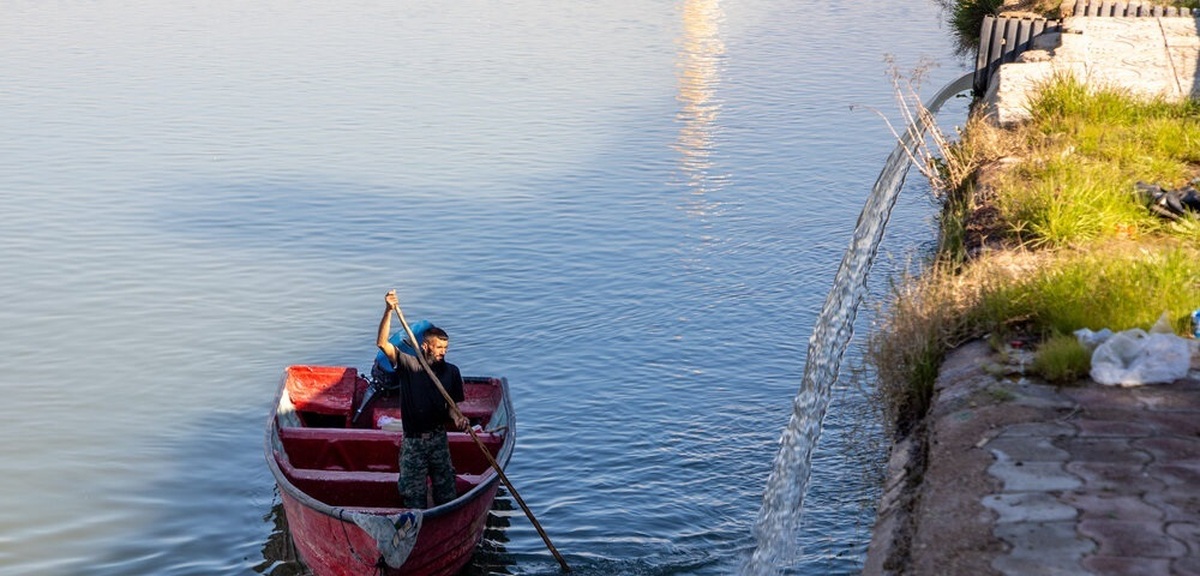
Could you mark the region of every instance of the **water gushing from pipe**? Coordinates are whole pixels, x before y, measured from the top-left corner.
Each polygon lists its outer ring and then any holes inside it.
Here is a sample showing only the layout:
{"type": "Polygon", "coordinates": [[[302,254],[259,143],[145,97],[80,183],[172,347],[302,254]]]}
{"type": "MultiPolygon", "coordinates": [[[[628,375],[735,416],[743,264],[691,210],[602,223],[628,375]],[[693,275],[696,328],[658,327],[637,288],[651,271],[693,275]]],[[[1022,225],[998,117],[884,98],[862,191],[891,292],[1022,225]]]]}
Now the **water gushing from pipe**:
{"type": "MultiPolygon", "coordinates": [[[[924,127],[913,123],[907,127],[894,150],[889,156],[860,214],[849,246],[838,269],[833,286],[818,317],[809,341],[806,364],[801,387],[793,402],[793,411],[780,440],[780,448],[767,484],[761,509],[754,528],[756,547],[741,573],[750,576],[765,576],[778,573],[782,564],[794,551],[797,531],[809,478],[813,450],[819,438],[832,387],[838,377],[842,358],[851,339],[858,307],[865,293],[867,277],[916,147],[924,136],[924,127]]],[[[924,107],[934,115],[949,98],[970,88],[974,74],[968,73],[944,87],[924,107]]]]}

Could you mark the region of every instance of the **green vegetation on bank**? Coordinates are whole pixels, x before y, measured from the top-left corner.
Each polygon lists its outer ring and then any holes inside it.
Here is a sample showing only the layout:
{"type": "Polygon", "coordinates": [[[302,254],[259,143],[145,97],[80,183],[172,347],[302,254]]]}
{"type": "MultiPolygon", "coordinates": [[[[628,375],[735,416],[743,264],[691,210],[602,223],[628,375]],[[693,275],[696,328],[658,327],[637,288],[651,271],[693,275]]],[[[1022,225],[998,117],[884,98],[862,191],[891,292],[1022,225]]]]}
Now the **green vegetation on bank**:
{"type": "MultiPolygon", "coordinates": [[[[990,134],[991,150],[968,150],[995,155],[1003,150],[1013,162],[992,181],[995,208],[1009,239],[1030,248],[1063,247],[1118,238],[1164,235],[1200,241],[1200,228],[1195,220],[1168,221],[1148,211],[1134,184],[1141,181],[1174,188],[1187,183],[1200,170],[1200,101],[1180,103],[1140,102],[1117,90],[1089,91],[1081,82],[1069,77],[1060,77],[1044,88],[1031,106],[1033,121],[1019,128],[990,134]]],[[[979,131],[991,129],[980,121],[972,127],[979,131]]]]}
{"type": "Polygon", "coordinates": [[[985,16],[991,15],[996,16],[1004,5],[1004,0],[967,0],[954,3],[951,8],[950,23],[959,35],[964,44],[974,45],[978,43],[982,22],[985,16]]]}
{"type": "Polygon", "coordinates": [[[1073,336],[1060,334],[1052,337],[1044,342],[1040,348],[1034,362],[1033,370],[1043,376],[1048,382],[1058,385],[1071,385],[1087,375],[1090,369],[1090,352],[1073,336]]]}
{"type": "Polygon", "coordinates": [[[1071,347],[1072,333],[1079,328],[1122,330],[1134,327],[1148,328],[1165,312],[1178,332],[1186,330],[1189,312],[1200,306],[1200,220],[1192,215],[1173,222],[1153,214],[1134,186],[1138,180],[1176,189],[1200,174],[1200,103],[1141,102],[1115,90],[1090,91],[1071,78],[1057,78],[1042,89],[1032,105],[1032,120],[1018,127],[1003,130],[973,116],[956,141],[937,151],[935,181],[943,202],[941,247],[920,276],[900,280],[870,342],[867,359],[877,372],[882,405],[901,434],[924,414],[941,361],[948,350],[969,339],[987,337],[996,344],[1019,338],[1040,346],[1034,367],[1050,382],[1065,384],[1080,376],[1080,349],[1071,347]]]}

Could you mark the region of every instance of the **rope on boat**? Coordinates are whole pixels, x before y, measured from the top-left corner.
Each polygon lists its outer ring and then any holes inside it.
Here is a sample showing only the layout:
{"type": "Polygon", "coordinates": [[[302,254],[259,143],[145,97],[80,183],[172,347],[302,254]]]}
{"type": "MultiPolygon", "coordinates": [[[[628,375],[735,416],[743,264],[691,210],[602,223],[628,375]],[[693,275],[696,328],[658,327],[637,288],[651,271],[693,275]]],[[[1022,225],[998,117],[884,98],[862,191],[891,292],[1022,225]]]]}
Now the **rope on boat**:
{"type": "MultiPolygon", "coordinates": [[[[363,564],[370,565],[363,557],[359,555],[353,544],[352,540],[350,539],[346,528],[345,509],[341,508],[338,508],[338,519],[348,548],[356,560],[363,564]]],[[[383,560],[382,555],[379,561],[383,560]]]]}

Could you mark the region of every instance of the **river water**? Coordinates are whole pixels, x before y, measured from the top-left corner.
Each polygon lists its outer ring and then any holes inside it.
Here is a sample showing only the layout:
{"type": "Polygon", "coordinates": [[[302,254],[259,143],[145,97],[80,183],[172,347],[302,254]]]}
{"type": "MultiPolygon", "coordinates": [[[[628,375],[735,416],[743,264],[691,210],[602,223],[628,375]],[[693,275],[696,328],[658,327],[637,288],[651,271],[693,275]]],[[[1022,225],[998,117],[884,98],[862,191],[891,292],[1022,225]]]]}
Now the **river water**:
{"type": "MultiPolygon", "coordinates": [[[[910,68],[931,58],[930,92],[966,69],[935,0],[857,3],[770,0],[293,2],[130,3],[104,0],[86,3],[5,2],[0,30],[0,402],[0,575],[296,574],[272,480],[262,457],[263,427],[282,368],[293,363],[369,366],[384,292],[396,287],[408,319],[430,318],[452,334],[450,357],[467,374],[503,375],[510,381],[520,426],[509,476],[576,573],[589,575],[733,574],[754,548],[753,525],[805,365],[806,346],[861,207],[895,142],[879,112],[898,122],[885,55],[910,68]]],[[[860,571],[878,494],[876,473],[885,449],[861,383],[843,368],[816,452],[795,555],[781,560],[784,574],[842,574],[860,571]]],[[[469,574],[554,574],[559,569],[528,520],[503,497],[469,574]]],[[[933,240],[932,206],[923,179],[909,178],[872,276],[872,294],[881,294],[887,276],[933,240]]],[[[946,108],[946,122],[962,122],[964,106],[946,108]]]]}

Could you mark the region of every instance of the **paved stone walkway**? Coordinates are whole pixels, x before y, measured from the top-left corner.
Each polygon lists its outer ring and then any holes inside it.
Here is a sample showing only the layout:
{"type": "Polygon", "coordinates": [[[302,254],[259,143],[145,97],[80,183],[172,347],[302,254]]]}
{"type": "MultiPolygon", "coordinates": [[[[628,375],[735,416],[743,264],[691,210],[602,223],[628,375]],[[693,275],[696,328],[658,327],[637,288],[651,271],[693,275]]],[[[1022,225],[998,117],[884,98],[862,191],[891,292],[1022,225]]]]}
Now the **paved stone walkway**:
{"type": "Polygon", "coordinates": [[[1020,377],[985,344],[977,341],[953,352],[942,366],[923,443],[918,438],[895,447],[889,481],[864,574],[1141,575],[1200,575],[1200,372],[1195,360],[1189,377],[1172,383],[1126,388],[1103,386],[1087,380],[1078,387],[1057,388],[1020,377]]]}

